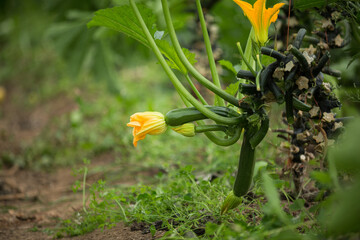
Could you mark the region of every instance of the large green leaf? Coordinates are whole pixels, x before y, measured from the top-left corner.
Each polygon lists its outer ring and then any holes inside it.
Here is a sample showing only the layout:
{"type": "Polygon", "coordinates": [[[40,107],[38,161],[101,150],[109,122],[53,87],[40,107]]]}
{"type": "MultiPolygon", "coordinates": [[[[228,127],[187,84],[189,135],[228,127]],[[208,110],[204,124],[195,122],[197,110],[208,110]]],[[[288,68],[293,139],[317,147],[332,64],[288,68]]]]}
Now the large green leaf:
{"type": "MultiPolygon", "coordinates": [[[[94,18],[86,25],[90,28],[96,26],[102,26],[124,33],[129,36],[133,38],[146,46],[149,46],[140,24],[137,19],[131,7],[127,5],[106,9],[103,9],[96,12],[94,18]]],[[[143,17],[145,22],[150,30],[153,30],[152,26],[155,24],[156,20],[155,16],[151,12],[147,7],[141,6],[139,9],[143,17]]],[[[154,33],[157,31],[150,31],[154,33]]]]}
{"type": "Polygon", "coordinates": [[[294,4],[295,8],[302,10],[303,10],[315,7],[322,7],[327,4],[338,1],[336,0],[295,0],[294,4]]]}
{"type": "MultiPolygon", "coordinates": [[[[122,6],[96,11],[94,18],[87,24],[88,27],[101,26],[109,28],[113,30],[121,32],[138,41],[149,48],[149,44],[139,22],[130,6],[126,5],[122,6]]],[[[140,12],[148,28],[161,52],[167,59],[169,66],[187,75],[187,70],[180,60],[171,44],[163,38],[164,32],[156,30],[156,18],[152,11],[143,5],[139,5],[140,12]]],[[[195,64],[195,55],[186,49],[182,49],[191,64],[195,64]]]]}
{"type": "MultiPolygon", "coordinates": [[[[187,70],[181,61],[176,53],[176,52],[172,45],[167,41],[163,39],[161,40],[156,40],[157,45],[162,53],[167,59],[167,62],[170,67],[174,69],[178,70],[184,74],[187,74],[187,70]]],[[[191,64],[193,64],[197,62],[195,59],[195,54],[190,52],[188,49],[184,48],[182,49],[185,55],[191,64]]]]}

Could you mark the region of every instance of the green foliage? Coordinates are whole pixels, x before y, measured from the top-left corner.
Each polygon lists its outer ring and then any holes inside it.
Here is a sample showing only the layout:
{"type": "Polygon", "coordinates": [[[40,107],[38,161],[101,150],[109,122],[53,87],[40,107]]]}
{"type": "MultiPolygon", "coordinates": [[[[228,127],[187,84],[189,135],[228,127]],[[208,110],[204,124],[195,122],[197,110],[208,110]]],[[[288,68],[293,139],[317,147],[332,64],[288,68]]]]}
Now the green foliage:
{"type": "MultiPolygon", "coordinates": [[[[144,33],[131,7],[127,5],[123,5],[123,6],[111,8],[112,9],[103,9],[96,12],[92,20],[88,23],[88,27],[103,26],[119,32],[121,32],[138,41],[145,46],[150,47],[144,33]]],[[[169,42],[164,39],[163,38],[164,33],[157,30],[156,25],[156,17],[149,8],[143,5],[139,5],[140,12],[143,17],[146,24],[157,44],[162,54],[166,57],[170,67],[179,71],[187,75],[187,70],[181,62],[174,49],[169,42]]],[[[196,62],[195,58],[195,54],[191,53],[188,49],[183,49],[184,53],[192,65],[196,62]]]]}
{"type": "Polygon", "coordinates": [[[273,215],[277,217],[283,224],[287,224],[288,223],[288,219],[287,219],[285,214],[282,209],[280,202],[280,199],[277,192],[275,185],[272,180],[266,172],[265,171],[262,173],[263,189],[263,190],[268,201],[266,209],[267,209],[266,213],[269,215],[273,215]]]}
{"type": "Polygon", "coordinates": [[[323,208],[319,217],[320,222],[327,230],[326,234],[329,236],[338,236],[342,235],[351,236],[351,233],[359,233],[360,231],[359,223],[360,219],[360,205],[358,204],[360,199],[360,178],[359,149],[357,139],[360,133],[360,123],[358,118],[351,125],[347,126],[346,132],[342,138],[343,139],[329,154],[330,172],[339,172],[338,176],[333,176],[332,186],[336,188],[335,193],[323,203],[323,208]],[[341,179],[340,183],[337,182],[341,179]]]}
{"type": "MultiPolygon", "coordinates": [[[[61,92],[87,92],[66,96],[76,100],[76,107],[55,121],[56,127],[48,126],[32,143],[25,147],[19,155],[3,152],[1,158],[12,163],[33,168],[51,168],[61,165],[69,166],[86,157],[95,158],[102,153],[116,152],[120,159],[114,160],[116,166],[126,166],[112,174],[119,176],[134,174],[139,184],[132,186],[119,185],[115,186],[109,181],[98,181],[85,191],[90,200],[89,208],[76,214],[72,219],[64,221],[56,236],[80,235],[98,228],[110,227],[120,221],[128,223],[145,222],[151,233],[161,230],[166,232],[164,238],[183,238],[187,237],[213,239],[301,239],[350,238],[359,232],[358,223],[360,214],[359,203],[360,183],[357,138],[360,134],[358,126],[349,130],[348,140],[337,149],[329,153],[329,171],[313,171],[310,175],[320,189],[318,199],[330,195],[324,202],[314,204],[312,214],[305,200],[288,195],[289,182],[278,178],[279,167],[273,162],[279,157],[268,145],[278,144],[273,133],[259,149],[255,166],[254,185],[251,192],[237,210],[225,216],[219,215],[220,202],[224,199],[234,180],[235,161],[234,152],[238,152],[238,144],[226,149],[210,146],[203,138],[185,139],[170,132],[166,135],[144,139],[138,152],[131,147],[131,131],[125,125],[131,112],[157,109],[164,112],[180,105],[179,99],[169,91],[167,80],[156,65],[146,62],[141,55],[126,59],[125,71],[119,77],[122,87],[121,96],[108,96],[102,85],[79,80],[71,84],[59,74],[62,66],[51,68],[56,74],[41,69],[49,59],[44,57],[40,63],[29,66],[32,78],[20,76],[21,80],[26,78],[29,89],[38,88],[29,99],[36,103],[61,92]],[[159,170],[157,176],[150,179],[143,171],[153,167],[159,170]],[[52,87],[54,78],[60,86],[56,91],[52,87]],[[136,62],[139,67],[133,69],[130,62],[136,62]],[[200,228],[203,235],[195,236],[200,228]],[[280,199],[279,192],[283,195],[280,199]]],[[[89,12],[69,12],[71,24],[62,22],[50,28],[48,35],[59,40],[56,49],[67,57],[68,63],[76,72],[84,64],[95,70],[96,79],[101,79],[108,74],[111,79],[115,73],[108,70],[117,58],[112,52],[108,39],[113,39],[113,30],[123,32],[147,46],[137,22],[133,18],[132,11],[125,5],[120,7],[98,11],[88,26],[104,26],[111,29],[94,29],[89,33],[83,28],[89,12]],[[83,59],[97,59],[91,65],[83,59]],[[74,48],[76,52],[69,54],[74,48]]],[[[220,41],[232,50],[236,41],[246,41],[240,34],[249,26],[244,24],[240,9],[231,1],[220,1],[213,12],[220,12],[220,24],[230,32],[220,41]],[[235,32],[234,28],[227,17],[240,26],[235,32]]],[[[146,8],[142,7],[153,35],[171,67],[185,74],[186,71],[166,38],[166,33],[155,29],[156,18],[146,8]]],[[[31,49],[36,35],[41,33],[14,32],[13,35],[21,34],[20,49],[31,49]]],[[[12,55],[7,48],[1,57],[4,63],[9,64],[10,55],[15,63],[21,54],[12,55]]],[[[9,76],[18,65],[13,64],[12,69],[1,69],[1,76],[9,76]]],[[[227,92],[235,95],[237,91],[238,82],[228,86],[227,92]]],[[[218,62],[236,75],[234,68],[229,61],[218,62]]],[[[195,62],[195,55],[183,48],[191,63],[195,62]]],[[[78,173],[95,171],[87,164],[78,173]]],[[[260,119],[257,114],[249,119],[256,126],[260,119]]],[[[81,189],[81,181],[74,183],[73,191],[81,189]]],[[[30,56],[40,56],[45,54],[41,51],[30,56]]],[[[296,1],[300,6],[307,1],[296,1]]],[[[265,63],[271,59],[262,59],[265,63]]],[[[28,98],[23,103],[29,104],[28,98]]]]}
{"type": "Polygon", "coordinates": [[[226,92],[232,95],[234,95],[238,92],[240,81],[233,83],[231,83],[225,90],[226,92]]]}
{"type": "MultiPolygon", "coordinates": [[[[100,26],[104,26],[113,30],[118,31],[124,33],[129,36],[143,44],[143,45],[148,46],[148,43],[140,25],[140,24],[137,20],[135,15],[132,10],[130,6],[124,4],[123,6],[111,8],[112,9],[103,9],[96,12],[92,20],[88,23],[88,27],[100,26]]],[[[156,21],[156,17],[152,13],[152,11],[144,6],[140,6],[139,9],[149,29],[153,29],[152,30],[153,35],[156,31],[153,27],[156,21]]]]}
{"type": "Polygon", "coordinates": [[[298,10],[303,10],[316,7],[322,7],[326,5],[327,4],[338,1],[339,0],[295,0],[294,4],[295,8],[300,9],[298,10]]]}
{"type": "Polygon", "coordinates": [[[219,64],[229,70],[236,76],[237,72],[234,67],[232,63],[229,61],[225,60],[222,60],[218,61],[219,64]]]}

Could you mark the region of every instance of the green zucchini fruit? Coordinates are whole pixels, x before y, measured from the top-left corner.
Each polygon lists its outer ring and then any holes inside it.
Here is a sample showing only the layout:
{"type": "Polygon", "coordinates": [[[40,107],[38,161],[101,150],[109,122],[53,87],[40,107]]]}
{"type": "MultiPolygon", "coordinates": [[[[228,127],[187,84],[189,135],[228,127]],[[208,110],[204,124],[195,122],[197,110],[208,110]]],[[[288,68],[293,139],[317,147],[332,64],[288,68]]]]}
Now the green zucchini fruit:
{"type": "Polygon", "coordinates": [[[281,53],[280,53],[273,49],[267,47],[263,47],[260,49],[262,54],[272,57],[278,60],[278,61],[282,61],[284,60],[286,56],[281,53]]]}
{"type": "Polygon", "coordinates": [[[265,91],[265,87],[267,87],[269,81],[272,76],[272,75],[277,67],[279,66],[279,63],[277,61],[270,64],[265,68],[261,71],[260,78],[260,88],[262,93],[266,92],[265,91]]]}
{"type": "Polygon", "coordinates": [[[287,122],[290,124],[293,124],[294,122],[293,104],[293,98],[294,98],[291,91],[289,89],[287,92],[286,90],[285,97],[286,113],[287,122]]]}
{"type": "Polygon", "coordinates": [[[308,63],[305,57],[304,56],[296,47],[292,46],[290,49],[290,52],[296,57],[300,64],[303,70],[303,71],[306,75],[308,78],[310,75],[310,68],[308,63]]]}
{"type": "Polygon", "coordinates": [[[261,121],[261,125],[259,130],[249,139],[250,143],[253,149],[263,140],[267,133],[269,128],[269,120],[268,116],[264,116],[266,117],[261,121]]]}
{"type": "Polygon", "coordinates": [[[239,86],[239,92],[243,94],[250,95],[258,93],[257,88],[256,90],[256,85],[252,84],[251,84],[240,83],[239,86]]]}
{"type": "Polygon", "coordinates": [[[251,135],[250,137],[249,133],[247,129],[244,134],[244,135],[239,161],[238,170],[235,181],[233,189],[233,192],[236,197],[240,197],[246,194],[247,194],[248,191],[250,187],[252,180],[253,173],[255,160],[255,148],[252,148],[250,141],[251,135]]]}
{"type": "Polygon", "coordinates": [[[270,90],[274,95],[278,104],[282,104],[284,101],[284,95],[281,90],[274,81],[273,79],[270,79],[268,83],[268,86],[270,90]]]}
{"type": "Polygon", "coordinates": [[[306,111],[307,112],[311,110],[312,108],[313,107],[305,103],[294,97],[293,98],[293,107],[298,110],[306,111]]]}
{"type": "Polygon", "coordinates": [[[313,77],[317,77],[318,75],[325,66],[326,64],[329,60],[331,56],[329,52],[327,50],[324,55],[320,58],[318,65],[312,70],[312,75],[313,77]]]}
{"type": "Polygon", "coordinates": [[[301,45],[307,31],[305,28],[301,28],[298,32],[296,36],[296,38],[293,43],[293,46],[298,49],[299,49],[301,45]]]}

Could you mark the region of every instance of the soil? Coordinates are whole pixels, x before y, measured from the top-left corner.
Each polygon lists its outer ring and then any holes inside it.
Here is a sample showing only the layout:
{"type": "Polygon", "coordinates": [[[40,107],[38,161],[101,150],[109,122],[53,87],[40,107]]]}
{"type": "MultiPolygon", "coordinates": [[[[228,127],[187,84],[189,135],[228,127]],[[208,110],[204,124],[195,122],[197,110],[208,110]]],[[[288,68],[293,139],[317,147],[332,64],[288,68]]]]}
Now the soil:
{"type": "MultiPolygon", "coordinates": [[[[50,172],[38,171],[27,169],[22,169],[14,165],[13,167],[0,169],[0,239],[53,239],[53,236],[46,233],[46,229],[55,229],[62,219],[67,219],[82,210],[82,194],[71,191],[75,181],[82,177],[75,177],[71,167],[56,169],[50,172]]],[[[53,119],[69,112],[76,108],[75,102],[63,96],[58,96],[41,106],[26,111],[9,100],[19,92],[11,91],[7,93],[8,99],[0,105],[0,152],[5,151],[21,155],[21,146],[34,140],[44,128],[48,128],[53,119]]],[[[160,236],[152,237],[150,233],[145,234],[139,230],[135,231],[123,223],[118,223],[114,228],[102,230],[97,230],[82,236],[63,238],[67,239],[152,239],[160,236]]],[[[108,165],[118,158],[114,153],[109,152],[100,155],[93,159],[90,167],[95,167],[108,165]]],[[[136,184],[136,178],[129,175],[124,175],[123,179],[118,179],[116,183],[136,184]]],[[[94,173],[88,175],[87,183],[92,183],[104,177],[103,173],[94,173]]],[[[151,168],[145,175],[152,176],[158,172],[151,168]]]]}

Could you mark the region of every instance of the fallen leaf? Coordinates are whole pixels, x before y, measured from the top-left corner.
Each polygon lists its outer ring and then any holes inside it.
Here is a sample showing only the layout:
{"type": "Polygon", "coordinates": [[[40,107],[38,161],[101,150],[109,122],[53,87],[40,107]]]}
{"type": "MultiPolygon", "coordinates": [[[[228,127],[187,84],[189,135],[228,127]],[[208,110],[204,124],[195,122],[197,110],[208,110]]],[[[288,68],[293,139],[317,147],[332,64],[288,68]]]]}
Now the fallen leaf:
{"type": "Polygon", "coordinates": [[[295,65],[294,65],[293,61],[289,61],[286,65],[284,70],[287,71],[291,71],[295,65]]]}
{"type": "Polygon", "coordinates": [[[335,121],[334,126],[332,130],[334,131],[338,129],[343,127],[343,123],[341,122],[336,122],[335,121]]]}
{"type": "Polygon", "coordinates": [[[318,116],[320,108],[316,106],[315,106],[308,112],[310,113],[310,117],[313,117],[318,116]]]}
{"type": "Polygon", "coordinates": [[[323,120],[327,122],[331,122],[335,121],[334,115],[335,114],[331,113],[324,112],[323,115],[323,120]]]}
{"type": "Polygon", "coordinates": [[[344,41],[344,40],[340,35],[339,33],[334,40],[336,46],[341,47],[344,41]]]}
{"type": "Polygon", "coordinates": [[[331,13],[331,16],[333,20],[337,20],[343,15],[339,12],[337,11],[335,11],[331,13]]]}
{"type": "Polygon", "coordinates": [[[332,91],[331,86],[331,84],[329,83],[324,83],[322,84],[324,88],[324,90],[328,93],[330,93],[332,91]]]}
{"type": "Polygon", "coordinates": [[[326,19],[328,20],[323,20],[322,23],[322,28],[328,29],[332,31],[334,30],[334,27],[330,19],[326,19]]]}
{"type": "Polygon", "coordinates": [[[306,89],[310,88],[309,87],[308,82],[309,84],[309,79],[303,76],[301,76],[296,80],[296,84],[298,85],[299,90],[306,89]]]}
{"type": "Polygon", "coordinates": [[[315,54],[317,50],[311,43],[310,46],[308,48],[307,47],[305,51],[310,55],[315,55],[315,54]]]}
{"type": "Polygon", "coordinates": [[[327,44],[324,42],[320,42],[319,44],[318,42],[318,47],[319,45],[320,49],[325,50],[329,50],[329,48],[328,44],[327,44]]]}
{"type": "Polygon", "coordinates": [[[304,133],[300,133],[296,135],[296,139],[300,141],[306,141],[307,137],[308,137],[306,133],[302,132],[304,133]]]}
{"type": "Polygon", "coordinates": [[[298,153],[300,151],[299,147],[295,146],[296,145],[291,145],[290,148],[290,152],[293,153],[298,153]]]}
{"type": "Polygon", "coordinates": [[[313,153],[309,152],[308,151],[307,155],[309,158],[310,159],[315,159],[315,155],[313,153]]]}
{"type": "Polygon", "coordinates": [[[311,64],[314,60],[314,57],[309,55],[309,54],[306,50],[305,52],[304,50],[303,55],[307,61],[310,66],[311,64]]]}
{"type": "Polygon", "coordinates": [[[284,76],[284,68],[277,67],[279,68],[276,68],[272,76],[272,77],[277,79],[282,80],[284,76]]]}
{"type": "Polygon", "coordinates": [[[317,142],[315,143],[320,143],[324,142],[324,138],[322,133],[320,132],[315,136],[313,136],[313,139],[317,142]]]}

